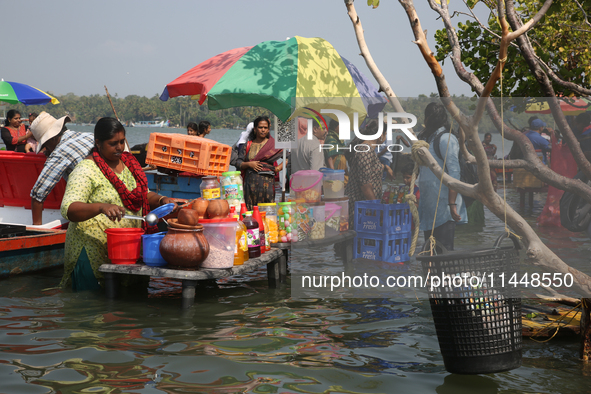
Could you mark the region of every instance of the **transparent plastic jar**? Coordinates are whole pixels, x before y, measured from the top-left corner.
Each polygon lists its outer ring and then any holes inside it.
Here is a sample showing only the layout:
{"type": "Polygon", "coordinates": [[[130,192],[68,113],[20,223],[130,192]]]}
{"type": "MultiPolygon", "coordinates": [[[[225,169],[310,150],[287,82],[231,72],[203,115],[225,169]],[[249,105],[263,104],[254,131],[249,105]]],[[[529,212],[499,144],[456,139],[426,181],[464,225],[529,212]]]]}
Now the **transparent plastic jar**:
{"type": "Polygon", "coordinates": [[[282,202],[278,204],[277,217],[278,218],[279,242],[285,243],[290,242],[298,242],[299,237],[298,232],[295,226],[295,202],[282,202]]]}
{"type": "Polygon", "coordinates": [[[279,243],[278,223],[277,208],[277,203],[258,203],[260,213],[265,212],[266,216],[268,228],[268,232],[270,243],[279,243]]]}
{"type": "Polygon", "coordinates": [[[231,208],[234,205],[236,212],[239,212],[241,204],[244,203],[243,181],[241,175],[241,171],[231,171],[222,173],[221,183],[222,191],[222,198],[226,200],[231,208]]]}
{"type": "Polygon", "coordinates": [[[205,200],[212,200],[221,198],[221,187],[217,177],[215,176],[204,176],[202,180],[200,187],[201,195],[205,200]]]}

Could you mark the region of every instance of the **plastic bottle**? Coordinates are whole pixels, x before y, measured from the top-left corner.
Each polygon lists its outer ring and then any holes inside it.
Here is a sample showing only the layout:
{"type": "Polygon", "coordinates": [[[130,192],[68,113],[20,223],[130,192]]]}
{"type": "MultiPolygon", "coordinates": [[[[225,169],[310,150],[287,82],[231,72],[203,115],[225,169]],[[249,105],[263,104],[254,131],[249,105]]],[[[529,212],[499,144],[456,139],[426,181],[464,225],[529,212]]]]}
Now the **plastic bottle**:
{"type": "Polygon", "coordinates": [[[247,211],[248,211],[245,203],[241,203],[240,212],[240,217],[243,218],[247,211]]]}
{"type": "Polygon", "coordinates": [[[266,249],[265,246],[265,233],[264,226],[260,212],[258,206],[254,206],[253,209],[253,215],[252,213],[253,218],[259,225],[260,249],[261,255],[265,253],[266,249]]]}
{"type": "Polygon", "coordinates": [[[259,224],[253,217],[253,212],[248,210],[245,215],[243,223],[246,227],[247,231],[247,243],[249,258],[257,258],[261,256],[261,250],[259,228],[259,224]]]}
{"type": "Polygon", "coordinates": [[[265,241],[265,252],[269,251],[271,249],[270,245],[269,228],[268,220],[266,216],[266,212],[260,212],[260,213],[264,227],[265,241]]]}
{"type": "Polygon", "coordinates": [[[232,217],[237,219],[236,232],[236,247],[234,257],[234,265],[241,265],[248,260],[247,230],[247,229],[243,222],[240,220],[239,215],[234,213],[232,217]]]}

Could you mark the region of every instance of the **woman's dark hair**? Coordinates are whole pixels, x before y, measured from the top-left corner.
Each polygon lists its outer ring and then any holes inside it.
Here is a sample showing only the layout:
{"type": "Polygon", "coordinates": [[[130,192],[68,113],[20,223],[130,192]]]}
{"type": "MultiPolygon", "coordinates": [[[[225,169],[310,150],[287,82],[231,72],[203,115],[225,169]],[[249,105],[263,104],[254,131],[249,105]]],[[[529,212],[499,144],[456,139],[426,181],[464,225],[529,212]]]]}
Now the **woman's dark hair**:
{"type": "Polygon", "coordinates": [[[125,136],[125,129],[121,123],[117,119],[109,117],[105,117],[98,120],[96,124],[94,130],[94,139],[103,142],[113,138],[118,132],[123,132],[125,136]]]}
{"type": "Polygon", "coordinates": [[[334,131],[338,128],[339,124],[338,120],[330,119],[330,121],[328,125],[328,130],[330,131],[334,131]]]}
{"type": "Polygon", "coordinates": [[[206,134],[205,133],[210,125],[211,125],[209,121],[201,121],[199,124],[198,129],[199,130],[195,129],[193,130],[197,130],[197,134],[200,135],[206,134]]]}
{"type": "Polygon", "coordinates": [[[198,125],[194,122],[191,122],[187,124],[187,129],[190,128],[193,130],[195,130],[197,132],[199,129],[198,125]]]}
{"type": "Polygon", "coordinates": [[[10,124],[10,120],[16,116],[17,115],[21,115],[21,113],[17,110],[11,109],[13,110],[9,110],[7,114],[6,113],[5,126],[9,126],[10,124]]]}
{"type": "Polygon", "coordinates": [[[379,128],[379,124],[377,119],[370,119],[365,126],[360,128],[359,133],[362,135],[367,136],[371,136],[373,137],[377,132],[379,128]]]}
{"type": "Polygon", "coordinates": [[[425,122],[425,128],[424,132],[429,136],[433,134],[437,130],[442,127],[449,128],[447,120],[448,120],[447,112],[444,106],[440,103],[436,102],[432,102],[426,106],[424,114],[425,116],[424,124],[425,122]]]}
{"type": "Polygon", "coordinates": [[[268,125],[269,129],[271,127],[271,123],[269,117],[265,116],[258,116],[253,122],[254,126],[253,129],[249,135],[249,140],[254,140],[256,137],[256,131],[255,131],[258,125],[261,121],[266,121],[268,125]]]}

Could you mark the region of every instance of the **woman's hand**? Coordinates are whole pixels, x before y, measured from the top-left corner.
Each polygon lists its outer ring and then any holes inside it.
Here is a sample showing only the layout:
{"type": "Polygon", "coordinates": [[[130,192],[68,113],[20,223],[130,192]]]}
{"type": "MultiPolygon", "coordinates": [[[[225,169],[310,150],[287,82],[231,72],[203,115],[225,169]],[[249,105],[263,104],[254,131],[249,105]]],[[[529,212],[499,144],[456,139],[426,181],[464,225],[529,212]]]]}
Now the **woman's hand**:
{"type": "Polygon", "coordinates": [[[450,204],[449,206],[451,215],[453,220],[457,222],[458,222],[461,220],[461,216],[457,213],[457,205],[455,204],[450,204]]]}
{"type": "Polygon", "coordinates": [[[123,216],[126,212],[124,207],[121,207],[117,205],[105,203],[102,203],[99,207],[99,213],[105,214],[109,219],[115,222],[116,221],[120,221],[123,216]]]}
{"type": "Polygon", "coordinates": [[[245,164],[252,169],[257,172],[259,172],[264,169],[264,168],[261,162],[259,161],[252,161],[248,162],[242,163],[245,164]]]}

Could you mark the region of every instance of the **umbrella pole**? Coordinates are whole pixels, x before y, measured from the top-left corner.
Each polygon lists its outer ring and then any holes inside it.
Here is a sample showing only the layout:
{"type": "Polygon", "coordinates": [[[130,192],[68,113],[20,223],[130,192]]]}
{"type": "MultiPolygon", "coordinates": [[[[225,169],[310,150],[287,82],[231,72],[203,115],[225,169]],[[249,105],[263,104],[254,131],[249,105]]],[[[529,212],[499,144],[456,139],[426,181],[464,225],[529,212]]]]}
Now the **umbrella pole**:
{"type": "MultiPolygon", "coordinates": [[[[113,104],[109,93],[107,88],[106,85],[104,85],[108,99],[114,113],[116,119],[119,121],[119,119],[113,104]]],[[[130,151],[130,147],[126,138],[125,136],[125,141],[126,147],[125,151],[129,152],[130,151]]]]}
{"type": "MultiPolygon", "coordinates": [[[[281,172],[280,181],[282,188],[282,193],[281,202],[285,202],[285,188],[286,166],[286,152],[284,148],[283,150],[283,167],[281,172]]],[[[278,119],[276,115],[273,115],[274,123],[274,128],[275,136],[279,135],[278,134],[278,119]]]]}

